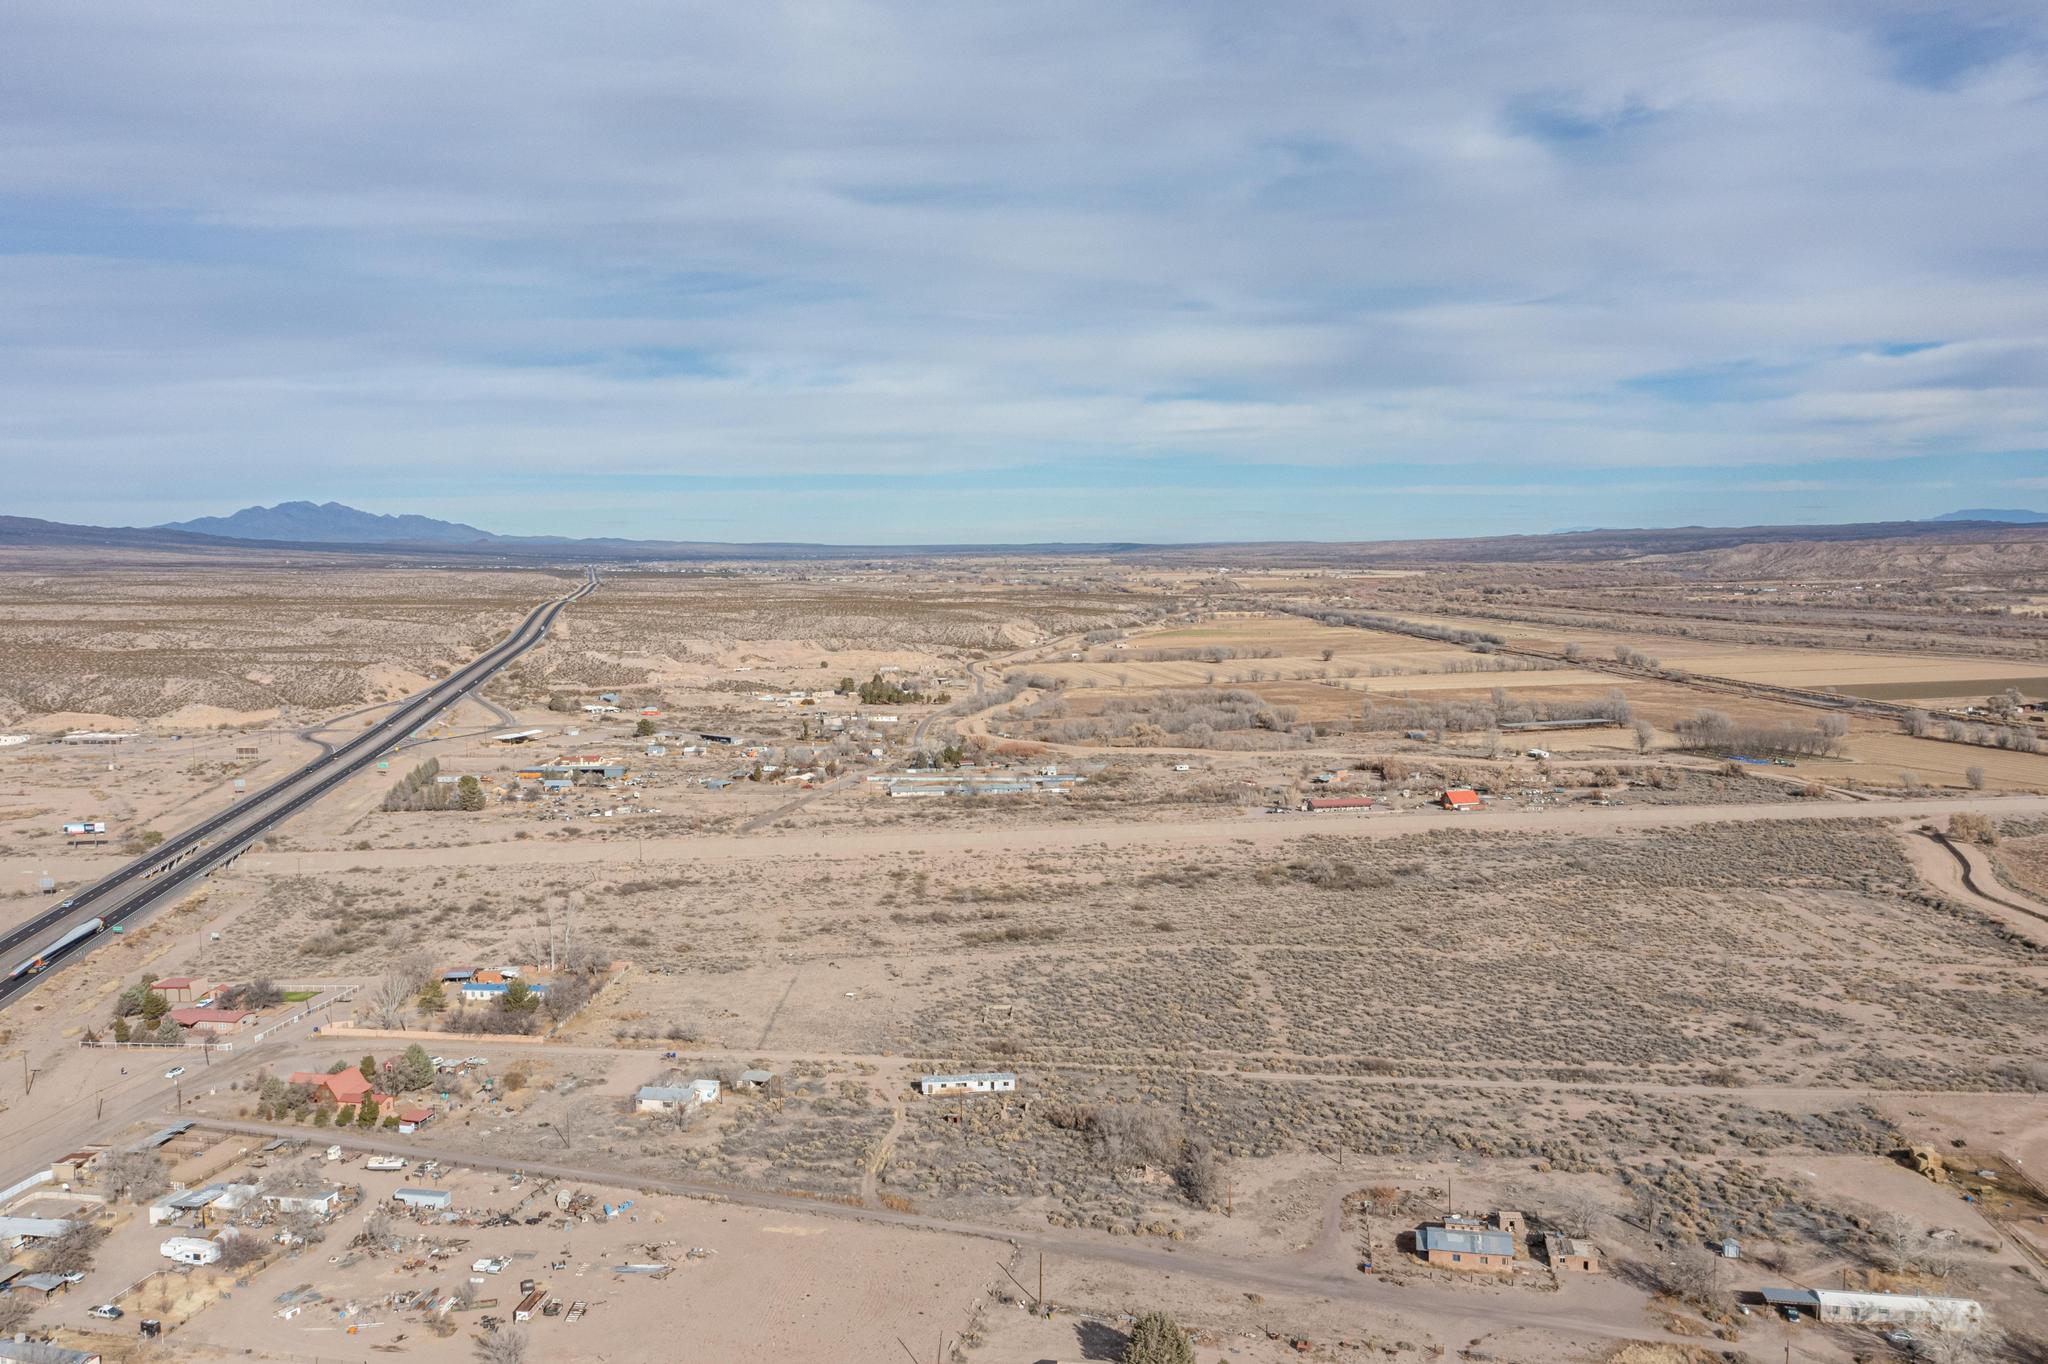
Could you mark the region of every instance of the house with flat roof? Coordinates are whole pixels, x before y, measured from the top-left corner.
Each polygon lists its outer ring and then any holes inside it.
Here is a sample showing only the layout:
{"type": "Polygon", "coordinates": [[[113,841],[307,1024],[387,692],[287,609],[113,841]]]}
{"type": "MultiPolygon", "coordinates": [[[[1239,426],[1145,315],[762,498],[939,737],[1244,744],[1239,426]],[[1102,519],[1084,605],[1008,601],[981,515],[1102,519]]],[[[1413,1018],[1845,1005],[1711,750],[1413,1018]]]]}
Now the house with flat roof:
{"type": "Polygon", "coordinates": [[[694,1079],[683,1085],[649,1085],[641,1087],[636,1096],[635,1111],[641,1113],[665,1113],[717,1102],[720,1096],[720,1082],[713,1079],[694,1079]]]}
{"type": "Polygon", "coordinates": [[[1512,1235],[1504,1231],[1452,1229],[1446,1226],[1426,1225],[1415,1232],[1416,1251],[1430,1265],[1465,1271],[1507,1272],[1514,1268],[1514,1241],[1512,1235]]]}
{"type": "Polygon", "coordinates": [[[1544,1238],[1545,1259],[1555,1273],[1601,1273],[1599,1251],[1590,1241],[1548,1232],[1544,1238]]]}

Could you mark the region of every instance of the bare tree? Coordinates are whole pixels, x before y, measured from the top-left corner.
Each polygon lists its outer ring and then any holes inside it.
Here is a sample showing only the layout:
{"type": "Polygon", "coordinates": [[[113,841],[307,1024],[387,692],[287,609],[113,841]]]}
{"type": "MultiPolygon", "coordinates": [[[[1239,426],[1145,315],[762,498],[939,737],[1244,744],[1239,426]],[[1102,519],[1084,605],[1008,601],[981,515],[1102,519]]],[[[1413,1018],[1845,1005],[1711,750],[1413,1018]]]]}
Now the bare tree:
{"type": "Polygon", "coordinates": [[[1966,779],[1971,788],[1977,790],[1985,790],[1986,782],[1986,771],[1981,765],[1972,765],[1966,769],[1966,779]]]}
{"type": "Polygon", "coordinates": [[[1655,738],[1655,728],[1646,720],[1638,719],[1633,722],[1632,728],[1637,752],[1646,754],[1652,748],[1655,738]]]}
{"type": "Polygon", "coordinates": [[[474,1349],[474,1355],[479,1364],[526,1364],[530,1356],[530,1338],[525,1331],[500,1327],[486,1333],[479,1338],[474,1349]]]}
{"type": "Polygon", "coordinates": [[[1883,1267],[1895,1273],[1903,1272],[1911,1265],[1917,1245],[1922,1238],[1918,1230],[1909,1218],[1896,1211],[1886,1211],[1874,1220],[1871,1231],[1878,1244],[1880,1262],[1883,1267]]]}
{"type": "Polygon", "coordinates": [[[1590,1236],[1596,1219],[1605,1209],[1600,1200],[1583,1190],[1571,1190],[1559,1201],[1552,1214],[1559,1225],[1567,1234],[1576,1237],[1590,1236]]]}
{"type": "Polygon", "coordinates": [[[0,1296],[0,1336],[10,1337],[26,1329],[33,1314],[33,1307],[24,1294],[9,1293],[0,1296]]]}
{"type": "Polygon", "coordinates": [[[373,991],[365,1005],[366,1021],[373,1027],[395,1029],[403,1025],[405,1008],[419,994],[425,982],[417,972],[396,971],[386,975],[373,991]]]}
{"type": "Polygon", "coordinates": [[[1697,1248],[1684,1248],[1670,1262],[1659,1265],[1655,1271],[1657,1286],[1661,1291],[1682,1302],[1701,1308],[1710,1308],[1718,1304],[1720,1293],[1720,1263],[1718,1259],[1697,1248]]]}
{"type": "Polygon", "coordinates": [[[263,1240],[253,1235],[224,1235],[217,1240],[220,1250],[220,1265],[227,1269],[243,1268],[255,1263],[264,1257],[267,1247],[263,1240]]]}
{"type": "Polygon", "coordinates": [[[95,1253],[107,1234],[107,1229],[93,1223],[74,1221],[43,1247],[41,1266],[44,1272],[60,1274],[81,1273],[91,1268],[95,1253]]]}
{"type": "Polygon", "coordinates": [[[170,1187],[163,1159],[153,1151],[126,1150],[107,1153],[100,1161],[99,1175],[108,1197],[141,1202],[157,1197],[170,1187]]]}

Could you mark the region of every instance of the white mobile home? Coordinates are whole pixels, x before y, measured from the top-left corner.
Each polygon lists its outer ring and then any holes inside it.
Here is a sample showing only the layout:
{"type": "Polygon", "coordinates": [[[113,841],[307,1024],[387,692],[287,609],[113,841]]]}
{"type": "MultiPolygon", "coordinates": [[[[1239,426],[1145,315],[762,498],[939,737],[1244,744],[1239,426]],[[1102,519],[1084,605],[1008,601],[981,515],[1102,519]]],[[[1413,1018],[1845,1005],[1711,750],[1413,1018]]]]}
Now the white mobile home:
{"type": "Polygon", "coordinates": [[[163,1256],[178,1263],[193,1266],[202,1266],[216,1263],[222,1258],[222,1249],[217,1241],[187,1236],[172,1236],[160,1244],[160,1251],[163,1256]]]}
{"type": "Polygon", "coordinates": [[[1009,1072],[976,1072],[953,1074],[937,1074],[922,1076],[916,1082],[920,1093],[928,1096],[987,1093],[1008,1093],[1016,1090],[1016,1076],[1009,1072]]]}

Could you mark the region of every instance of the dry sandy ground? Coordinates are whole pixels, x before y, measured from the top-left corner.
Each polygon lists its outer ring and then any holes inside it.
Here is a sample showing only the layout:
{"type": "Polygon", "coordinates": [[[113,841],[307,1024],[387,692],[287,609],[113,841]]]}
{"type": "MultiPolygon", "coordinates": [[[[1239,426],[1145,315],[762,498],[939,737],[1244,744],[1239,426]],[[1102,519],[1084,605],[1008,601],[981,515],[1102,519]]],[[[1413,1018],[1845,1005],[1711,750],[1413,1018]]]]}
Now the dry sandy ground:
{"type": "MultiPolygon", "coordinates": [[[[356,866],[393,869],[475,866],[614,864],[634,858],[718,863],[841,854],[859,857],[984,848],[1021,852],[1084,848],[1246,845],[1274,847],[1302,837],[1321,835],[1378,839],[1456,827],[1507,833],[1557,832],[1597,834],[1605,830],[1677,828],[1727,821],[1729,810],[1714,806],[1563,808],[1530,813],[1497,810],[1469,816],[1433,811],[1410,814],[1248,815],[1127,827],[1066,826],[881,833],[775,833],[761,836],[648,839],[641,844],[533,841],[465,847],[251,855],[241,864],[249,874],[269,876],[342,870],[356,866]]],[[[2000,817],[2048,814],[2048,796],[1948,796],[1897,800],[1877,804],[1801,801],[1739,807],[1738,818],[1771,820],[1944,819],[1958,811],[1984,811],[2000,817]]]]}

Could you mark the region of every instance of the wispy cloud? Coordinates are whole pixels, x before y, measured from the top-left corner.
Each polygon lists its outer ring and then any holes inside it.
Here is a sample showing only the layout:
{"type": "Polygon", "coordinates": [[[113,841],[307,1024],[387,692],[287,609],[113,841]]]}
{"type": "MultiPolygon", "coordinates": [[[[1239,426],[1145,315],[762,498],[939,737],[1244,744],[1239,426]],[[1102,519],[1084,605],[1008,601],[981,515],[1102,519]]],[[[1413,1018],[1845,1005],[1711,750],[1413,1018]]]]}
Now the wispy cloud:
{"type": "MultiPolygon", "coordinates": [[[[194,509],[311,493],[398,505],[454,479],[518,530],[567,515],[601,530],[600,500],[520,504],[512,490],[729,470],[796,482],[857,470],[961,489],[961,534],[1058,534],[1054,503],[974,505],[963,489],[981,470],[1043,469],[1048,487],[1101,461],[1134,462],[1180,519],[1254,515],[1246,490],[1277,468],[1388,472],[1387,487],[1537,489],[1584,470],[1662,470],[1707,492],[1794,486],[1842,515],[1927,510],[1900,488],[1852,491],[1828,468],[1940,457],[2039,462],[2048,424],[2048,189],[2035,164],[2048,133],[2048,12],[2024,5],[1730,5],[1689,13],[1466,4],[1392,9],[1317,2],[1276,13],[1217,3],[1006,7],[619,4],[492,11],[383,3],[307,12],[236,0],[107,9],[25,0],[0,21],[11,73],[0,89],[0,445],[14,508],[114,519],[153,494],[194,509]]],[[[1602,479],[1604,522],[1672,515],[1672,484],[1602,479]]],[[[762,496],[761,535],[833,535],[830,511],[762,496]]],[[[1358,507],[1358,534],[1400,530],[1412,517],[1358,507]]],[[[635,516],[695,515],[682,493],[635,516]]],[[[1291,534],[1284,507],[1242,533],[1291,534]]]]}

